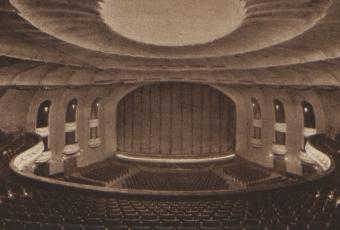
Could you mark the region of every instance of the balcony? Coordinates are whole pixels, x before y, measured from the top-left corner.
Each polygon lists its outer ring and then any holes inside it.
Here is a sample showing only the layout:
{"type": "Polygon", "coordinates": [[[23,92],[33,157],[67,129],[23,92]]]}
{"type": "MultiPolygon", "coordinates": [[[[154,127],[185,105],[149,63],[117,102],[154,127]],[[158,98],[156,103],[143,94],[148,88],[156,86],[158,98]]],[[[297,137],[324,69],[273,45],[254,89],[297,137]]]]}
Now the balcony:
{"type": "Polygon", "coordinates": [[[13,164],[19,171],[23,171],[26,168],[32,164],[42,155],[44,148],[43,142],[41,140],[40,142],[18,155],[14,160],[13,164]]]}
{"type": "Polygon", "coordinates": [[[318,131],[314,128],[306,128],[306,126],[303,130],[303,134],[305,138],[306,136],[306,138],[310,136],[315,135],[317,132],[318,131]]]}
{"type": "Polygon", "coordinates": [[[94,148],[99,147],[101,144],[102,143],[100,138],[93,138],[95,139],[90,139],[89,142],[89,147],[94,148]]]}
{"type": "Polygon", "coordinates": [[[282,132],[282,133],[286,133],[287,128],[286,127],[286,123],[275,123],[274,127],[275,131],[282,132]]]}
{"type": "Polygon", "coordinates": [[[49,127],[38,127],[40,128],[36,128],[35,133],[41,136],[41,137],[45,137],[49,136],[49,127]]]}
{"type": "Polygon", "coordinates": [[[89,124],[90,128],[94,128],[99,126],[99,123],[98,119],[94,119],[90,120],[89,124]]]}
{"type": "Polygon", "coordinates": [[[65,123],[65,132],[72,132],[76,131],[76,129],[77,127],[75,122],[68,122],[70,123],[65,123]]]}
{"type": "Polygon", "coordinates": [[[46,150],[48,151],[44,151],[41,155],[35,162],[37,164],[41,164],[48,163],[51,159],[52,154],[51,150],[46,150]]]}
{"type": "Polygon", "coordinates": [[[272,150],[273,154],[280,155],[284,155],[286,154],[288,150],[287,151],[286,145],[274,144],[273,143],[272,150]]]}
{"type": "Polygon", "coordinates": [[[309,141],[308,141],[305,148],[306,150],[306,152],[310,158],[318,164],[324,171],[328,170],[331,166],[332,163],[330,158],[324,153],[320,151],[311,145],[309,141]]]}
{"type": "Polygon", "coordinates": [[[305,151],[301,150],[299,154],[299,157],[300,161],[306,164],[311,165],[317,165],[317,164],[305,151]]]}
{"type": "Polygon", "coordinates": [[[78,154],[80,151],[79,145],[78,143],[74,143],[74,144],[65,145],[63,150],[63,154],[67,156],[72,156],[78,154]]]}
{"type": "Polygon", "coordinates": [[[260,120],[254,119],[253,122],[253,126],[256,127],[261,128],[262,126],[262,120],[260,120]]]}
{"type": "Polygon", "coordinates": [[[251,138],[251,142],[250,140],[252,146],[257,147],[262,147],[263,146],[262,139],[256,138],[251,138]]]}

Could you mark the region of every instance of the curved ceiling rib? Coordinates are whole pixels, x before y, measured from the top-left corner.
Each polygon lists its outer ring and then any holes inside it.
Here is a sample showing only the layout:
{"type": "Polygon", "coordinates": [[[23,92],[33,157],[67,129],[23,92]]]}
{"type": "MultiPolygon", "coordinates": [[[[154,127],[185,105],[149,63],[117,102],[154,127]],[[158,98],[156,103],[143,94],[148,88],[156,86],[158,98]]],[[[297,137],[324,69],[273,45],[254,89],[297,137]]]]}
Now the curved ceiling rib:
{"type": "MultiPolygon", "coordinates": [[[[8,60],[6,65],[0,66],[0,86],[29,86],[60,87],[71,86],[104,85],[111,84],[119,82],[132,83],[147,81],[154,81],[179,80],[215,83],[223,83],[243,85],[269,85],[302,87],[310,87],[314,86],[323,87],[340,87],[340,68],[340,59],[336,59],[331,61],[322,61],[313,63],[276,67],[239,70],[202,70],[180,71],[155,71],[117,70],[113,69],[107,70],[101,70],[93,68],[81,68],[54,64],[50,64],[21,60],[8,60]]],[[[5,62],[5,58],[0,59],[5,62]]]]}
{"type": "Polygon", "coordinates": [[[131,82],[143,80],[147,81],[160,80],[189,80],[238,84],[320,85],[327,86],[339,86],[338,77],[340,70],[337,66],[340,62],[340,0],[296,0],[292,1],[282,0],[245,0],[246,17],[240,27],[223,38],[204,44],[179,47],[167,47],[145,44],[127,39],[112,30],[104,23],[100,13],[100,0],[43,0],[2,0],[0,4],[0,54],[8,57],[0,57],[0,85],[47,85],[51,86],[62,85],[108,84],[121,81],[131,82]]]}
{"type": "MultiPolygon", "coordinates": [[[[311,28],[320,20],[324,17],[330,5],[329,1],[321,0],[314,0],[315,4],[307,4],[306,2],[287,4],[283,4],[282,8],[262,11],[256,10],[250,12],[238,29],[222,38],[202,45],[175,46],[167,47],[147,44],[142,42],[136,42],[125,38],[120,34],[110,29],[109,25],[104,22],[102,16],[92,13],[96,20],[92,21],[87,27],[86,16],[75,15],[71,12],[77,10],[82,13],[83,8],[76,8],[73,2],[78,0],[70,0],[68,4],[59,4],[57,8],[53,8],[57,1],[45,0],[44,5],[38,0],[10,0],[18,11],[20,15],[40,30],[68,43],[99,52],[149,58],[196,58],[238,54],[258,50],[290,40],[311,28]],[[300,19],[295,21],[294,26],[288,25],[285,18],[300,19]],[[63,8],[65,13],[61,14],[52,13],[56,9],[59,13],[63,8]],[[40,14],[41,9],[49,10],[49,13],[40,14]],[[257,13],[261,14],[259,18],[255,18],[257,13]],[[88,36],[79,36],[87,33],[88,36]]],[[[99,10],[99,1],[95,0],[91,2],[94,10],[99,10]]],[[[150,17],[157,17],[159,13],[155,12],[148,15],[150,17]]],[[[105,7],[106,3],[100,6],[105,7]]]]}

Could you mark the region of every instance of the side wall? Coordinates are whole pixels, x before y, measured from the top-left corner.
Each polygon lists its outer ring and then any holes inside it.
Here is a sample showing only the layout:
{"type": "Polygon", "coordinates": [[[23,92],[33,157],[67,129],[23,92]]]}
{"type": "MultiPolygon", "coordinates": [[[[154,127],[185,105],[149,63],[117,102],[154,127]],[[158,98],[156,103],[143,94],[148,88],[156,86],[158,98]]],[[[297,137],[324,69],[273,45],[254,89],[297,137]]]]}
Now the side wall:
{"type": "Polygon", "coordinates": [[[117,100],[125,95],[125,91],[130,91],[131,86],[118,85],[113,87],[99,87],[75,89],[57,89],[53,90],[31,89],[27,90],[9,89],[1,92],[0,107],[0,114],[2,118],[0,121],[0,127],[9,130],[19,127],[23,127],[30,132],[34,132],[36,125],[36,118],[40,104],[47,100],[51,100],[51,105],[49,119],[49,146],[52,151],[52,160],[50,166],[51,173],[63,172],[63,164],[64,132],[67,104],[74,98],[78,100],[77,113],[77,139],[81,150],[80,155],[77,160],[78,167],[82,167],[103,160],[112,155],[116,148],[115,143],[111,140],[115,138],[115,131],[116,119],[115,117],[117,100]],[[91,105],[96,98],[100,98],[99,130],[102,143],[99,147],[89,147],[90,132],[89,125],[91,109],[91,105]]]}
{"type": "MultiPolygon", "coordinates": [[[[299,153],[303,145],[304,138],[303,137],[304,122],[303,117],[303,111],[301,103],[304,101],[308,102],[313,106],[316,119],[316,128],[318,133],[322,133],[327,132],[326,126],[332,126],[335,121],[334,116],[330,116],[333,120],[327,117],[326,114],[333,113],[330,106],[322,99],[317,91],[309,90],[300,91],[296,90],[284,89],[258,88],[249,88],[247,89],[240,89],[246,103],[244,110],[246,112],[247,128],[248,135],[245,135],[247,140],[245,149],[247,151],[237,152],[237,154],[249,160],[263,165],[269,167],[273,167],[272,146],[274,142],[275,130],[274,131],[275,119],[275,113],[273,103],[274,99],[280,100],[283,104],[285,111],[287,128],[286,137],[286,146],[288,151],[286,157],[287,171],[298,174],[302,174],[302,170],[299,158],[299,153]],[[251,143],[252,125],[252,112],[251,101],[252,97],[260,103],[262,118],[262,145],[258,146],[251,143]]],[[[336,98],[335,94],[331,94],[323,91],[321,94],[326,94],[325,97],[336,98]]],[[[339,130],[340,126],[336,129],[339,130]]]]}

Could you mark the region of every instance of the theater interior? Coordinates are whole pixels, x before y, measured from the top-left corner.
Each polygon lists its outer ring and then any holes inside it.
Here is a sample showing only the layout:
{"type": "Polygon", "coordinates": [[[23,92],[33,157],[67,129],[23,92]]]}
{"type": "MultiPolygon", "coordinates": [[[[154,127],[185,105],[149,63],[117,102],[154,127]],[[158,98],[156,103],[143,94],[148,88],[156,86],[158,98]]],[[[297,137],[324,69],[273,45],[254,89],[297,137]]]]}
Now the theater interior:
{"type": "Polygon", "coordinates": [[[127,0],[0,0],[0,229],[9,230],[265,230],[340,230],[340,0],[127,0]]]}

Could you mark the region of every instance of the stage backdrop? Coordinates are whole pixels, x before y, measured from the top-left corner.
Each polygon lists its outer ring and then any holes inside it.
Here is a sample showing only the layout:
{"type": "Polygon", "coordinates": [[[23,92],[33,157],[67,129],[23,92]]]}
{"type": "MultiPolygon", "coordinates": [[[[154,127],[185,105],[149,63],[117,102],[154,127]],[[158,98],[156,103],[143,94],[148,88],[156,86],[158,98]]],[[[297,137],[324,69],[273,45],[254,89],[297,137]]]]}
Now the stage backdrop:
{"type": "Polygon", "coordinates": [[[232,150],[235,144],[236,115],[235,108],[233,101],[218,91],[206,85],[185,83],[158,83],[144,86],[132,92],[120,101],[117,112],[117,134],[118,150],[131,153],[137,153],[157,155],[198,155],[216,153],[223,153],[232,150]]]}

